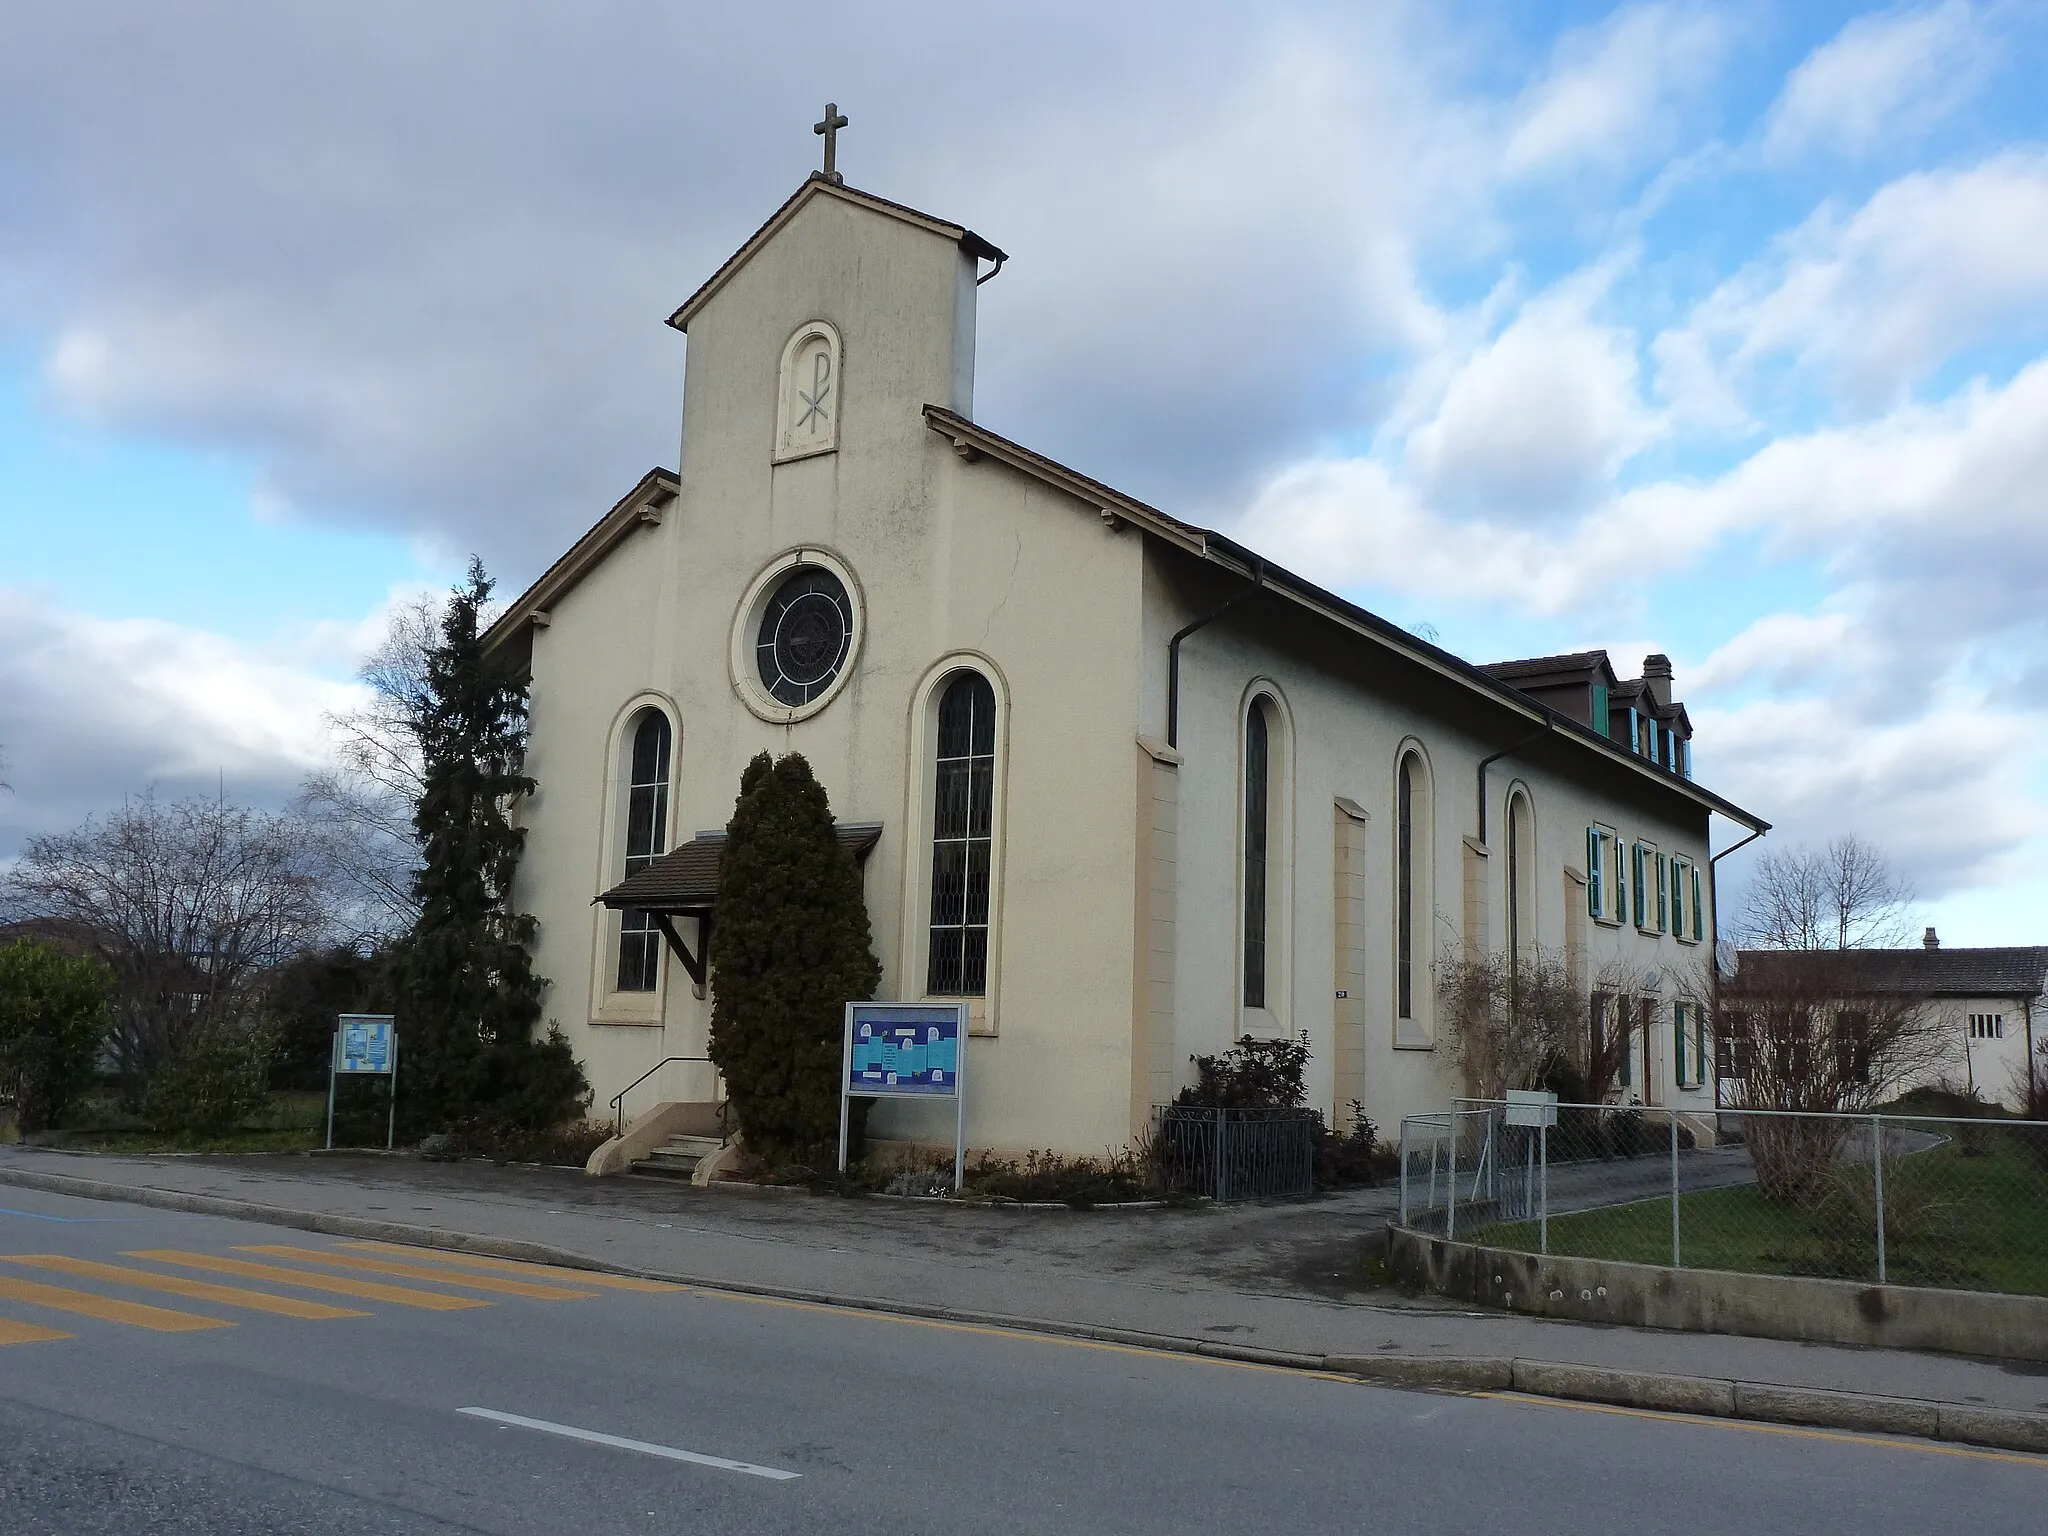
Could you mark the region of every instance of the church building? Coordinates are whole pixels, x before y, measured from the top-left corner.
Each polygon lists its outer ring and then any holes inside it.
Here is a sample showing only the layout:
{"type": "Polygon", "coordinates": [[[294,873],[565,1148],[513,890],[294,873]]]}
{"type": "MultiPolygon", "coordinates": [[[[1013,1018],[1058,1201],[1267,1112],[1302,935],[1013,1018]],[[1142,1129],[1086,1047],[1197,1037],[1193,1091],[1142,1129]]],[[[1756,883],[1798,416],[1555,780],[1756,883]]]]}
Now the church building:
{"type": "MultiPolygon", "coordinates": [[[[745,763],[758,752],[802,752],[825,787],[862,875],[885,998],[968,1002],[966,1137],[971,1148],[1089,1153],[1124,1146],[1194,1074],[1189,1060],[1251,1034],[1306,1042],[1312,1104],[1343,1125],[1355,1100],[1384,1130],[1461,1092],[1431,977],[1444,956],[1552,951],[1586,978],[1626,973],[1631,1093],[1647,1102],[1713,1104],[1704,1020],[1688,1015],[1681,978],[1714,952],[1711,817],[1759,832],[1766,824],[1693,781],[1688,719],[1661,656],[1624,681],[1600,651],[1478,668],[1210,531],[1030,450],[975,417],[976,300],[1006,254],[972,230],[844,185],[827,161],[668,320],[689,337],[679,470],[652,469],[501,616],[488,643],[531,679],[529,836],[515,899],[538,920],[536,969],[552,983],[546,1005],[589,1072],[599,1112],[627,1085],[626,1115],[716,1099],[702,964],[723,834],[745,763]]],[[[877,1134],[951,1143],[951,1108],[887,1100],[871,1124],[877,1134]]]]}

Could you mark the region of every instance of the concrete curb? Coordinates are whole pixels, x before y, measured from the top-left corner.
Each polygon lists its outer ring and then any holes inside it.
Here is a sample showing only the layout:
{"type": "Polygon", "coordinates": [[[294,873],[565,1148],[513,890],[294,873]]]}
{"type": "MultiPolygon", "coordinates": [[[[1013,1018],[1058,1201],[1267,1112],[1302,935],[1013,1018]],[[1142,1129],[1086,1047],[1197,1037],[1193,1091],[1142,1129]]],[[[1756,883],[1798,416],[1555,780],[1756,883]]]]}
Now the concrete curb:
{"type": "Polygon", "coordinates": [[[464,1233],[414,1224],[298,1210],[229,1198],[0,1167],[0,1183],[49,1193],[256,1222],[343,1237],[384,1241],[666,1281],[697,1289],[1067,1338],[1293,1370],[1312,1370],[1391,1387],[1464,1392],[1504,1392],[1692,1415],[1931,1439],[2048,1455],[2048,1415],[1949,1403],[1500,1356],[1322,1355],[1269,1350],[1190,1337],[840,1294],[793,1287],[703,1278],[608,1263],[545,1244],[464,1233]]]}

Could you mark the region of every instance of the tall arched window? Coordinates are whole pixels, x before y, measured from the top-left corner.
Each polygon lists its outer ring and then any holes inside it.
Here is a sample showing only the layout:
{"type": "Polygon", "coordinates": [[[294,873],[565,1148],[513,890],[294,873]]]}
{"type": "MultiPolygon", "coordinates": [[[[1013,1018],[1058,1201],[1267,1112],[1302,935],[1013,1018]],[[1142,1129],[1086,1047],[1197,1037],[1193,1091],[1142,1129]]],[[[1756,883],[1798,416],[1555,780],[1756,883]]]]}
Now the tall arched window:
{"type": "Polygon", "coordinates": [[[1518,790],[1510,793],[1507,810],[1507,936],[1511,967],[1518,973],[1523,962],[1533,949],[1536,935],[1535,844],[1533,815],[1528,795],[1518,790]]]}
{"type": "Polygon", "coordinates": [[[1265,1008],[1267,1001],[1267,958],[1269,927],[1270,763],[1270,729],[1264,700],[1254,699],[1247,714],[1244,771],[1244,848],[1242,957],[1243,1003],[1246,1008],[1265,1008]]]}
{"type": "Polygon", "coordinates": [[[929,995],[985,997],[987,982],[995,772],[996,698],[990,682],[978,672],[961,671],[946,683],[938,708],[934,789],[927,991],[929,995]]]}
{"type": "Polygon", "coordinates": [[[1416,794],[1416,758],[1411,754],[1403,755],[1397,773],[1396,857],[1397,871],[1396,914],[1396,964],[1397,1018],[1404,1020],[1414,1019],[1415,885],[1414,827],[1416,794]]]}
{"type": "MultiPolygon", "coordinates": [[[[624,875],[630,876],[666,852],[671,734],[668,718],[657,709],[643,711],[631,735],[625,826],[624,875]]],[[[652,992],[658,987],[662,938],[650,914],[629,910],[621,915],[616,990],[623,992],[652,992]]]]}

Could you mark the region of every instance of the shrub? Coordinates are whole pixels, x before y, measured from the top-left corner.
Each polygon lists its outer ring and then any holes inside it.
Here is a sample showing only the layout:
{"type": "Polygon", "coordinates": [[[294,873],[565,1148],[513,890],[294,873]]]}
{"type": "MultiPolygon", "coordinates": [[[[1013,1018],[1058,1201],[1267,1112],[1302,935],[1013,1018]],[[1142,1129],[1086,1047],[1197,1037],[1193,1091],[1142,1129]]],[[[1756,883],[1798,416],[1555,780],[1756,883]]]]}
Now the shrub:
{"type": "Polygon", "coordinates": [[[1354,1100],[1350,1103],[1351,1127],[1341,1135],[1318,1126],[1316,1157],[1316,1183],[1319,1188],[1344,1188],[1374,1185],[1385,1174],[1398,1171],[1398,1153],[1379,1145],[1377,1127],[1366,1115],[1361,1102],[1354,1100]]]}
{"type": "Polygon", "coordinates": [[[583,1167],[597,1147],[612,1137],[611,1123],[574,1119],[541,1130],[504,1122],[473,1120],[458,1125],[446,1135],[426,1138],[421,1145],[421,1155],[429,1160],[443,1161],[469,1157],[484,1157],[499,1163],[536,1163],[552,1166],[583,1167]]]}
{"type": "Polygon", "coordinates": [[[794,753],[774,762],[763,752],[745,769],[720,866],[716,923],[707,946],[713,1004],[709,1054],[724,1076],[745,1139],[754,1154],[767,1163],[826,1159],[836,1141],[845,1003],[872,997],[880,978],[858,873],[836,834],[829,799],[803,757],[794,753]]]}
{"type": "Polygon", "coordinates": [[[60,1120],[92,1081],[95,1060],[107,1027],[111,972],[95,958],[68,955],[47,944],[25,939],[0,948],[0,1093],[13,1097],[19,1131],[25,1135],[44,1131],[60,1120]]]}
{"type": "Polygon", "coordinates": [[[276,1043],[274,1033],[265,1026],[216,1023],[190,1032],[175,1052],[151,1073],[143,1092],[142,1117],[152,1130],[183,1138],[223,1136],[266,1103],[269,1076],[276,1043]]]}
{"type": "Polygon", "coordinates": [[[1193,1057],[1198,1082],[1182,1089],[1173,1102],[1176,1107],[1289,1109],[1302,1107],[1306,1100],[1305,1071],[1310,1052],[1306,1043],[1290,1039],[1260,1039],[1246,1034],[1226,1053],[1193,1057]]]}
{"type": "MultiPolygon", "coordinates": [[[[1079,1208],[1144,1199],[1153,1193],[1148,1167],[1131,1151],[1069,1158],[1053,1152],[1029,1151],[1023,1163],[984,1156],[967,1171],[966,1183],[970,1193],[1023,1202],[1058,1202],[1079,1208]]],[[[945,1170],[950,1188],[950,1168],[945,1170]]]]}

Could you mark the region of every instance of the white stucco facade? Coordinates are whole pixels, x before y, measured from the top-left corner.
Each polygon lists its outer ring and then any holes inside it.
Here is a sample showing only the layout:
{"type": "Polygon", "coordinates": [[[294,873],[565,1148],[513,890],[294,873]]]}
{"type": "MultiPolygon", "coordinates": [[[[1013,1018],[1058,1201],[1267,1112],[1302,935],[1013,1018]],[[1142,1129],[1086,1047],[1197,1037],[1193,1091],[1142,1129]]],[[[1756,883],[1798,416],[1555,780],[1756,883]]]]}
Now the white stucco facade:
{"type": "MultiPolygon", "coordinates": [[[[1509,826],[1519,875],[1511,916],[1522,942],[1571,955],[1587,976],[1621,967],[1658,1012],[1634,1086],[1646,1101],[1712,1104],[1708,1073],[1682,1088],[1675,1077],[1668,1005],[1713,947],[1712,880],[1702,878],[1701,940],[1595,919],[1587,906],[1587,831],[1597,825],[1707,868],[1709,816],[1735,808],[1251,555],[999,438],[972,420],[975,284],[996,252],[967,231],[814,178],[676,317],[690,337],[679,472],[653,472],[504,616],[491,641],[530,669],[533,796],[520,810],[529,837],[516,898],[535,918],[548,1007],[588,1069],[599,1106],[658,1061],[704,1054],[710,1005],[666,949],[652,990],[619,988],[618,916],[593,903],[627,868],[632,736],[651,710],[669,723],[662,846],[726,824],[744,764],[759,751],[804,753],[843,822],[881,825],[862,872],[885,997],[922,998],[930,978],[937,701],[962,670],[985,677],[996,705],[987,835],[987,982],[973,995],[968,1140],[976,1147],[1094,1152],[1128,1142],[1148,1109],[1192,1078],[1189,1060],[1250,1031],[1309,1042],[1311,1102],[1341,1122],[1354,1099],[1384,1128],[1459,1091],[1427,976],[1437,954],[1498,950],[1510,929],[1509,826]],[[777,698],[756,671],[756,630],[787,575],[826,571],[844,588],[852,619],[837,677],[799,704],[777,698]],[[1247,727],[1256,709],[1266,735],[1264,987],[1247,1005],[1247,727]],[[1397,1008],[1397,786],[1403,754],[1411,754],[1411,1007],[1397,1008]],[[1233,607],[1182,641],[1177,714],[1169,740],[1171,637],[1236,595],[1233,607]]],[[[710,1067],[683,1061],[635,1090],[628,1112],[715,1093],[710,1067]]],[[[911,1106],[886,1105],[875,1125],[884,1134],[941,1134],[911,1106]]]]}

